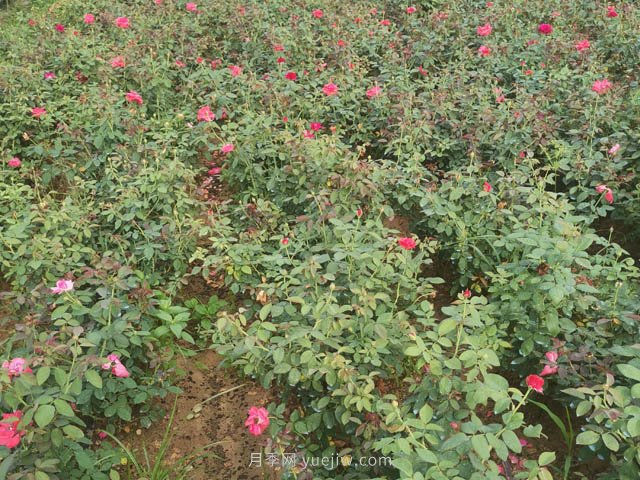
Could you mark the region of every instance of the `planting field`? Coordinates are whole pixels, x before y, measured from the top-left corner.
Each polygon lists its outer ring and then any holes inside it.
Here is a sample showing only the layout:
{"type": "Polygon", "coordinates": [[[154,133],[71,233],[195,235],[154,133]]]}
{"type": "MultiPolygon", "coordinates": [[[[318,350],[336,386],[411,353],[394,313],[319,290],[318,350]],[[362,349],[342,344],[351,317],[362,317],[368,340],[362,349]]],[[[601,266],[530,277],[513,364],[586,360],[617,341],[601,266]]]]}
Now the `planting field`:
{"type": "Polygon", "coordinates": [[[639,480],[640,474],[640,5],[636,1],[564,0],[379,0],[197,0],[7,0],[0,9],[0,480],[342,480],[639,480]]]}

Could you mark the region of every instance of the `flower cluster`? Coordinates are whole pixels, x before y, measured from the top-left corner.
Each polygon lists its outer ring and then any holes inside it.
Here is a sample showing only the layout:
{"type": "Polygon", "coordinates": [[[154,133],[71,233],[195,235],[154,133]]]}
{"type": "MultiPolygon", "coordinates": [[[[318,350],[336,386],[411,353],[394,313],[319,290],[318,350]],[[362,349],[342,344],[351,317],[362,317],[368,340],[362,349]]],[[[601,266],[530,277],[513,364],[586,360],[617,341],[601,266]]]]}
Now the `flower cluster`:
{"type": "Polygon", "coordinates": [[[107,356],[109,362],[103,364],[102,367],[103,370],[111,370],[112,374],[120,378],[124,378],[129,377],[129,373],[127,369],[121,362],[119,356],[114,354],[111,354],[107,356]]]}

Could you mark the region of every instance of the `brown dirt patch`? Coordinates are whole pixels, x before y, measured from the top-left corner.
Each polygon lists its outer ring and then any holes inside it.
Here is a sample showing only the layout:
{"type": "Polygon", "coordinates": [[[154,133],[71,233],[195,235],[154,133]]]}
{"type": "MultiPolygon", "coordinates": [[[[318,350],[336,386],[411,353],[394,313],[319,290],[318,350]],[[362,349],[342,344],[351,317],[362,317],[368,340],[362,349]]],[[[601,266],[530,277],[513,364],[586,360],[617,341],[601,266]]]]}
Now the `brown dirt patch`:
{"type": "MultiPolygon", "coordinates": [[[[243,425],[250,406],[266,406],[273,398],[273,394],[250,381],[240,379],[228,371],[219,367],[220,356],[212,351],[203,351],[195,356],[180,361],[178,367],[187,373],[178,384],[184,392],[178,396],[176,413],[172,427],[172,440],[166,456],[166,463],[173,465],[182,458],[193,455],[205,446],[215,442],[221,442],[209,449],[210,455],[196,461],[193,469],[188,475],[189,480],[250,480],[266,478],[262,469],[254,466],[249,467],[252,452],[260,453],[267,436],[252,437],[243,425]],[[204,404],[197,418],[187,419],[194,406],[223,391],[243,384],[242,388],[232,391],[204,404]]],[[[146,447],[152,459],[159,448],[169,421],[167,414],[164,420],[153,425],[149,429],[132,432],[123,442],[142,456],[142,445],[146,447]]],[[[167,412],[171,411],[176,396],[169,396],[160,404],[167,412]]]]}

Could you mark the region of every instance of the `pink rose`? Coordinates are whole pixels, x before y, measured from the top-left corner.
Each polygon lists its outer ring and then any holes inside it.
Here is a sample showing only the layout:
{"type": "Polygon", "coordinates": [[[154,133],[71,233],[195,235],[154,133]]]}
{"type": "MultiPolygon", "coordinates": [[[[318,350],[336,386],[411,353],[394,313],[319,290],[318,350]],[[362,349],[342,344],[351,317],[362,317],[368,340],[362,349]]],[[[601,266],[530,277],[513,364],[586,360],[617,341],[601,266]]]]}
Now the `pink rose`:
{"type": "Polygon", "coordinates": [[[136,104],[141,105],[143,104],[143,100],[141,96],[138,92],[134,91],[129,91],[125,96],[127,102],[132,103],[138,103],[136,104]]]}
{"type": "Polygon", "coordinates": [[[56,282],[56,286],[50,288],[51,292],[55,294],[59,294],[65,292],[72,291],[74,287],[74,282],[69,280],[63,279],[61,279],[56,282]]]}
{"type": "Polygon", "coordinates": [[[227,143],[222,146],[220,150],[221,150],[222,153],[229,153],[233,151],[234,149],[234,145],[231,143],[227,143]]]}
{"type": "Polygon", "coordinates": [[[549,362],[554,363],[556,363],[558,358],[558,353],[555,351],[549,351],[545,353],[545,356],[549,362]]]}
{"type": "Polygon", "coordinates": [[[620,148],[621,147],[620,144],[614,144],[608,151],[608,153],[611,155],[615,155],[616,153],[620,148]]]}
{"type": "Polygon", "coordinates": [[[539,25],[538,30],[541,34],[547,35],[552,33],[553,29],[552,25],[545,23],[543,23],[539,25]]]}
{"type": "Polygon", "coordinates": [[[269,425],[269,414],[267,410],[262,407],[258,407],[253,407],[249,408],[248,417],[245,422],[245,426],[247,426],[251,435],[257,436],[261,435],[264,431],[269,425]]]}
{"type": "Polygon", "coordinates": [[[316,132],[322,129],[323,127],[321,123],[317,122],[311,122],[310,125],[311,130],[316,131],[316,132]]]}
{"type": "Polygon", "coordinates": [[[8,374],[10,378],[15,376],[19,376],[24,373],[32,373],[32,370],[26,366],[26,359],[20,357],[16,357],[9,361],[5,361],[2,363],[2,367],[8,374]]]}
{"type": "Polygon", "coordinates": [[[116,363],[116,364],[112,369],[112,373],[117,377],[122,378],[126,378],[130,376],[129,372],[128,371],[125,366],[121,363],[116,363]]]}
{"type": "Polygon", "coordinates": [[[45,80],[55,79],[55,73],[50,71],[47,71],[46,73],[45,71],[43,76],[45,80]]]}
{"type": "Polygon", "coordinates": [[[598,80],[593,83],[592,87],[592,91],[593,91],[600,95],[606,93],[612,86],[611,82],[607,79],[601,79],[603,80],[598,80]]]}
{"type": "Polygon", "coordinates": [[[113,68],[123,68],[126,66],[125,59],[121,56],[117,56],[112,59],[110,63],[113,68]]]}
{"type": "Polygon", "coordinates": [[[491,51],[492,50],[488,47],[484,45],[483,45],[479,47],[478,52],[480,56],[485,57],[490,55],[491,51]]]}
{"type": "Polygon", "coordinates": [[[84,15],[84,23],[89,25],[94,23],[95,21],[95,16],[92,14],[89,13],[84,15]]]}
{"type": "Polygon", "coordinates": [[[586,39],[579,42],[575,45],[576,50],[578,51],[582,51],[586,50],[590,48],[590,42],[586,39]]]}
{"type": "Polygon", "coordinates": [[[323,11],[320,9],[314,9],[312,13],[313,17],[318,19],[323,17],[323,11]]]}
{"type": "Polygon", "coordinates": [[[196,12],[197,10],[197,4],[192,2],[190,2],[186,4],[186,10],[190,12],[196,12]]]}
{"type": "Polygon", "coordinates": [[[376,97],[380,95],[382,91],[382,88],[378,86],[375,86],[366,91],[366,96],[371,99],[376,97]]]}
{"type": "Polygon", "coordinates": [[[120,378],[127,378],[130,374],[126,368],[121,362],[118,355],[111,354],[107,356],[108,362],[103,364],[102,367],[103,370],[111,370],[112,374],[120,378]]]}
{"type": "Polygon", "coordinates": [[[285,74],[285,78],[288,80],[294,81],[297,80],[297,76],[296,72],[294,72],[290,71],[285,74]]]}
{"type": "Polygon", "coordinates": [[[228,67],[230,71],[232,76],[235,77],[239,76],[242,72],[242,68],[238,66],[234,65],[232,65],[228,67]]]}
{"type": "Polygon", "coordinates": [[[412,6],[410,6],[406,8],[406,13],[408,14],[412,14],[416,12],[417,11],[416,7],[412,6]]]}
{"type": "Polygon", "coordinates": [[[115,19],[115,24],[118,28],[122,28],[125,29],[130,27],[130,23],[128,18],[126,17],[119,17],[115,19]]]}
{"type": "Polygon", "coordinates": [[[32,117],[39,119],[47,113],[45,108],[39,107],[33,107],[31,110],[32,117]]]}
{"type": "Polygon", "coordinates": [[[313,131],[309,130],[304,130],[303,135],[303,137],[307,139],[311,139],[315,138],[315,134],[313,131]]]}
{"type": "Polygon", "coordinates": [[[58,24],[55,25],[55,29],[59,32],[62,33],[66,30],[65,29],[64,25],[58,23],[58,24]]]}
{"type": "Polygon", "coordinates": [[[491,184],[485,181],[483,184],[483,190],[486,192],[490,192],[492,191],[492,187],[491,184]]]}
{"type": "Polygon", "coordinates": [[[540,374],[540,376],[545,376],[549,375],[556,374],[558,370],[558,366],[545,365],[542,370],[540,374]]]}
{"type": "Polygon", "coordinates": [[[329,96],[336,95],[338,92],[338,86],[333,83],[329,83],[324,86],[322,90],[325,95],[329,96]]]}
{"type": "Polygon", "coordinates": [[[19,168],[21,165],[21,160],[17,157],[12,157],[7,163],[9,167],[14,168],[19,168]]]}
{"type": "Polygon", "coordinates": [[[201,122],[210,122],[214,120],[215,120],[216,116],[215,115],[209,106],[203,106],[198,110],[197,115],[197,120],[201,122]]]}
{"type": "Polygon", "coordinates": [[[492,30],[492,26],[488,23],[484,24],[486,25],[478,26],[476,30],[476,31],[479,36],[487,36],[491,34],[492,30]]]}
{"type": "Polygon", "coordinates": [[[607,9],[607,17],[612,18],[614,18],[618,16],[618,14],[615,10],[615,6],[608,6],[607,9]]]}

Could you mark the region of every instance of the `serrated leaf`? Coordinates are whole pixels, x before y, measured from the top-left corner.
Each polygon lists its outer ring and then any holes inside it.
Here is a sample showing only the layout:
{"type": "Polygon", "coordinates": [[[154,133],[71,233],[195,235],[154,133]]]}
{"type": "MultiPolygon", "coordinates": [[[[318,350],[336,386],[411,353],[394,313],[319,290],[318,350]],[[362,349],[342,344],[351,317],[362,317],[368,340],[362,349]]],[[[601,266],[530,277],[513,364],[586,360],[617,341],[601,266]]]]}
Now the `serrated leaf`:
{"type": "Polygon", "coordinates": [[[41,405],[37,410],[34,416],[35,421],[41,428],[46,426],[51,423],[55,415],[56,408],[52,405],[41,405]]]}
{"type": "Polygon", "coordinates": [[[510,430],[506,430],[502,435],[502,439],[509,448],[509,449],[515,453],[520,453],[522,450],[522,446],[517,436],[514,432],[510,430]]]}
{"type": "Polygon", "coordinates": [[[40,385],[44,384],[49,377],[51,372],[51,368],[46,366],[38,369],[36,373],[36,380],[38,384],[39,385],[40,385]]]}
{"type": "Polygon", "coordinates": [[[419,419],[426,423],[430,422],[431,419],[433,415],[433,409],[427,404],[426,404],[420,409],[419,414],[419,419]]]}
{"type": "Polygon", "coordinates": [[[404,352],[406,356],[415,357],[420,356],[422,353],[422,349],[421,349],[416,345],[410,345],[410,346],[406,348],[404,352]]]}
{"type": "Polygon", "coordinates": [[[64,400],[60,399],[56,399],[53,403],[57,412],[62,415],[69,417],[71,417],[75,416],[75,414],[73,410],[69,404],[64,400]]]}
{"type": "Polygon", "coordinates": [[[87,370],[85,373],[85,377],[90,384],[99,389],[103,388],[103,382],[101,377],[96,371],[92,370],[87,370]]]}
{"type": "Polygon", "coordinates": [[[457,321],[453,318],[447,318],[440,323],[438,327],[438,335],[440,336],[444,336],[455,329],[457,325],[457,321]]]}
{"type": "Polygon", "coordinates": [[[471,437],[471,443],[474,449],[481,459],[485,460],[489,460],[491,448],[484,435],[475,435],[471,437]]]}
{"type": "Polygon", "coordinates": [[[406,458],[397,458],[392,461],[392,463],[401,473],[405,478],[411,478],[413,475],[413,468],[412,464],[410,460],[406,458]]]}

